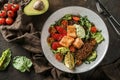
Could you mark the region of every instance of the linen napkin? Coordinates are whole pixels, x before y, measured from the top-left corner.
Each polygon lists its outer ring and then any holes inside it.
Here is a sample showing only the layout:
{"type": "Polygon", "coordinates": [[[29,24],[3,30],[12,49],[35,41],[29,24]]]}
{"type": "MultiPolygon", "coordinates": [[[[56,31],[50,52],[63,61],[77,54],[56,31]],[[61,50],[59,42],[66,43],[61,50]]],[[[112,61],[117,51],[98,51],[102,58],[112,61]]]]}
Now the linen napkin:
{"type": "MultiPolygon", "coordinates": [[[[18,0],[18,2],[20,1],[20,3],[18,4],[22,5],[17,14],[18,15],[15,21],[12,25],[2,25],[0,26],[0,30],[4,38],[7,42],[15,42],[19,43],[22,47],[29,51],[33,53],[40,53],[41,50],[40,45],[40,32],[35,30],[35,28],[32,23],[32,21],[31,23],[32,17],[27,16],[23,13],[22,8],[22,7],[28,3],[28,1],[25,2],[18,0]]],[[[15,0],[14,4],[15,2],[16,4],[17,0],[15,0]]]]}
{"type": "Polygon", "coordinates": [[[45,78],[42,80],[81,80],[79,74],[73,74],[64,72],[57,69],[50,64],[46,59],[42,53],[40,54],[35,54],[33,57],[33,63],[35,71],[35,72],[40,74],[45,78]]]}

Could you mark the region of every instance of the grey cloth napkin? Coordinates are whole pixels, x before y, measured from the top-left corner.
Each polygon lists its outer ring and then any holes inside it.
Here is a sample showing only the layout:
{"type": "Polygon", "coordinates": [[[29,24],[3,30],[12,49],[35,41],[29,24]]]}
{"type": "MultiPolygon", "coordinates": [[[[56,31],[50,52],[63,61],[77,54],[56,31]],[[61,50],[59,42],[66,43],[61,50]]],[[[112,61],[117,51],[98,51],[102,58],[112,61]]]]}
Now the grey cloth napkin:
{"type": "Polygon", "coordinates": [[[48,62],[44,56],[42,52],[41,54],[35,54],[33,57],[33,63],[35,71],[37,74],[40,74],[44,77],[43,80],[81,80],[79,74],[73,74],[64,72],[57,69],[48,62]]]}
{"type": "MultiPolygon", "coordinates": [[[[19,43],[22,47],[29,51],[33,53],[39,53],[41,52],[40,43],[40,32],[35,30],[35,27],[33,25],[31,19],[32,21],[32,17],[27,16],[23,13],[22,8],[22,7],[21,7],[17,14],[18,15],[15,21],[12,25],[2,25],[0,26],[0,30],[4,38],[7,42],[15,42],[19,43]]],[[[22,2],[19,3],[22,4],[23,7],[25,4],[25,1],[24,3],[22,2]]]]}

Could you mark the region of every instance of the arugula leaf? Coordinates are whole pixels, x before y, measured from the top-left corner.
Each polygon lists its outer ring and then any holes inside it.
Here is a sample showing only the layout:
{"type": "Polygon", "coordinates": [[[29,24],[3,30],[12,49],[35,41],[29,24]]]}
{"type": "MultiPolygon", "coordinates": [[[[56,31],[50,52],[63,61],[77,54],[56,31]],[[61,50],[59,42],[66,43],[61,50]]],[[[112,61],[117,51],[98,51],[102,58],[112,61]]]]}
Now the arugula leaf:
{"type": "Polygon", "coordinates": [[[13,58],[13,67],[22,72],[29,71],[31,71],[29,69],[32,65],[32,61],[26,57],[24,56],[17,56],[13,58]]]}
{"type": "Polygon", "coordinates": [[[86,33],[85,40],[88,40],[90,37],[90,32],[87,28],[86,33]]]}
{"type": "Polygon", "coordinates": [[[2,52],[2,56],[0,58],[0,70],[5,70],[6,68],[9,64],[11,60],[11,53],[10,49],[6,49],[6,50],[2,52]]]}
{"type": "Polygon", "coordinates": [[[82,17],[81,15],[80,24],[82,26],[87,26],[85,27],[90,28],[92,25],[90,21],[89,21],[87,16],[82,17]]]}

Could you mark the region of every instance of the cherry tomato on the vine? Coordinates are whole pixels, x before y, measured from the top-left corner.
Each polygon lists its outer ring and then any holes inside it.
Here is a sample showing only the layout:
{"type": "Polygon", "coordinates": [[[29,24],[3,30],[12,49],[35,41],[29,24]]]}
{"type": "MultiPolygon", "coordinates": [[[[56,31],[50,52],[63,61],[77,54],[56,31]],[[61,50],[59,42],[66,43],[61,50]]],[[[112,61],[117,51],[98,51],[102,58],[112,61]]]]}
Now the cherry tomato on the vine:
{"type": "Polygon", "coordinates": [[[1,10],[0,13],[0,17],[6,17],[6,11],[5,10],[1,10]]]}
{"type": "Polygon", "coordinates": [[[13,4],[13,6],[11,8],[12,11],[17,12],[15,11],[19,10],[19,5],[17,4],[13,4]]]}
{"type": "Polygon", "coordinates": [[[0,25],[6,24],[5,23],[5,18],[0,18],[0,25]]]}
{"type": "Polygon", "coordinates": [[[3,9],[1,10],[0,11],[0,25],[5,25],[3,24],[11,25],[14,21],[15,17],[16,19],[17,12],[19,9],[19,4],[11,3],[6,3],[3,5],[3,9]]]}
{"type": "Polygon", "coordinates": [[[8,11],[9,9],[10,11],[13,4],[9,3],[5,3],[7,4],[4,4],[4,10],[8,11]]]}
{"type": "Polygon", "coordinates": [[[13,23],[13,19],[9,17],[7,18],[6,19],[6,24],[11,25],[13,23]]]}
{"type": "Polygon", "coordinates": [[[15,13],[11,10],[10,9],[7,13],[8,17],[9,17],[13,18],[15,15],[15,13]]]}

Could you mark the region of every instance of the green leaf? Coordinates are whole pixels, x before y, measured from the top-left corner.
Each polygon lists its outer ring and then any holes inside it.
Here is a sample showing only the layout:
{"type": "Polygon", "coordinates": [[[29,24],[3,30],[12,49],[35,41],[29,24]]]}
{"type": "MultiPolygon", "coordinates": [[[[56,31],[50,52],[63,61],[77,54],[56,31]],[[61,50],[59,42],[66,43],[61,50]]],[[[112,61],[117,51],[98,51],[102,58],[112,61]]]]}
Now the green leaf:
{"type": "Polygon", "coordinates": [[[88,40],[90,37],[90,32],[87,28],[86,33],[85,40],[88,40]]]}
{"type": "Polygon", "coordinates": [[[89,57],[88,56],[87,61],[94,61],[97,57],[97,52],[95,51],[93,51],[89,57]]]}
{"type": "Polygon", "coordinates": [[[32,61],[26,57],[24,56],[17,56],[13,58],[13,67],[22,72],[29,71],[31,71],[29,69],[32,65],[32,61]]]}
{"type": "Polygon", "coordinates": [[[56,49],[58,50],[53,50],[52,48],[52,52],[55,54],[58,53],[62,53],[60,54],[64,55],[68,52],[70,51],[69,48],[64,47],[60,47],[58,48],[56,49]]]}
{"type": "Polygon", "coordinates": [[[9,64],[11,60],[11,53],[10,49],[6,49],[6,50],[2,52],[2,56],[0,58],[0,70],[5,70],[6,68],[9,64]]]}
{"type": "Polygon", "coordinates": [[[95,51],[93,51],[90,56],[88,56],[86,60],[84,62],[85,64],[89,64],[94,61],[96,60],[97,56],[97,52],[95,51]]]}
{"type": "Polygon", "coordinates": [[[61,25],[61,23],[62,19],[59,19],[59,20],[55,22],[54,26],[57,25],[61,25]]]}
{"type": "Polygon", "coordinates": [[[96,40],[98,44],[102,42],[104,39],[103,34],[102,36],[101,31],[97,31],[99,32],[93,33],[91,37],[94,38],[96,39],[94,40],[96,40]]]}
{"type": "Polygon", "coordinates": [[[80,22],[81,27],[82,26],[87,26],[85,27],[90,28],[92,25],[90,21],[89,21],[87,16],[83,16],[85,17],[81,17],[80,22]]]}
{"type": "Polygon", "coordinates": [[[71,14],[67,14],[61,19],[67,20],[71,20],[72,19],[72,15],[71,14]]]}
{"type": "Polygon", "coordinates": [[[85,21],[85,26],[89,28],[93,25],[88,21],[85,21]]]}
{"type": "Polygon", "coordinates": [[[68,49],[70,48],[63,47],[59,47],[58,49],[57,47],[57,52],[62,53],[60,54],[64,55],[71,50],[68,49]]]}

